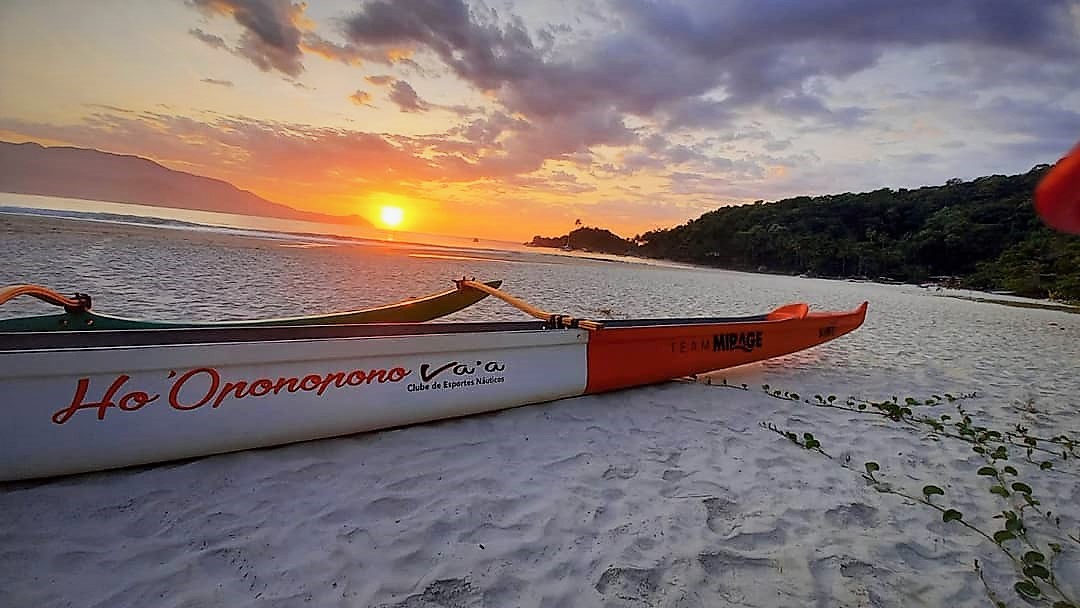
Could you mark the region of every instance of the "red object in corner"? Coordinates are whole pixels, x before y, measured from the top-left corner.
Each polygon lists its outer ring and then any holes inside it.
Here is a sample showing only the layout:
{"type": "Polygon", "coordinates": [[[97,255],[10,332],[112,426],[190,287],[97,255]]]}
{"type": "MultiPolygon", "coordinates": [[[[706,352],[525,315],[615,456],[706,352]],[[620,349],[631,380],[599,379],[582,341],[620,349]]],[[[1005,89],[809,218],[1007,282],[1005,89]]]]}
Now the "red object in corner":
{"type": "Polygon", "coordinates": [[[1035,192],[1035,207],[1037,212],[1047,225],[1061,231],[1080,234],[1080,145],[1077,145],[1067,156],[1056,164],[1037,186],[1035,192]]]}

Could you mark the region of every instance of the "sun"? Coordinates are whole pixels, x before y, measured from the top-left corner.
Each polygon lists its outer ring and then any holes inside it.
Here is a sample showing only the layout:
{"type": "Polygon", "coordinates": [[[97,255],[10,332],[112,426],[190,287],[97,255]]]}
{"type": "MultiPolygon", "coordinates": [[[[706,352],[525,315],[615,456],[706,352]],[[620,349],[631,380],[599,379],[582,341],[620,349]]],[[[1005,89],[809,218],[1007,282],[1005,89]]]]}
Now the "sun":
{"type": "Polygon", "coordinates": [[[404,218],[404,210],[400,207],[387,205],[380,208],[380,220],[383,225],[389,228],[395,228],[401,224],[404,218]]]}

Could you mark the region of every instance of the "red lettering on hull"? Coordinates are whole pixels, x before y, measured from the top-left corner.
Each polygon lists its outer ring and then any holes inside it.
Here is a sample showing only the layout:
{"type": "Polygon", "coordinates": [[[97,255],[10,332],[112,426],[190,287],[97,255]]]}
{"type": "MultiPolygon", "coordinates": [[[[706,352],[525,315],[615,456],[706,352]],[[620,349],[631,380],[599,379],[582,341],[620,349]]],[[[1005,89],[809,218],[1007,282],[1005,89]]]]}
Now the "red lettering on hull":
{"type": "Polygon", "coordinates": [[[78,411],[82,409],[97,409],[97,418],[102,421],[108,408],[115,407],[125,411],[135,411],[157,399],[159,395],[153,395],[140,391],[135,391],[124,394],[117,403],[113,401],[116,395],[124,384],[131,378],[126,375],[119,375],[111,384],[100,402],[84,403],[89,388],[90,378],[79,379],[75,394],[70,405],[54,413],[52,417],[53,423],[62,424],[68,420],[78,411]]]}
{"type": "MultiPolygon", "coordinates": [[[[177,377],[175,371],[168,372],[168,378],[175,378],[168,392],[167,400],[171,408],[180,411],[193,411],[209,403],[214,409],[231,399],[259,398],[270,394],[277,395],[284,390],[290,393],[301,392],[312,392],[321,397],[332,387],[338,389],[376,383],[398,383],[413,372],[400,366],[389,369],[356,370],[307,375],[300,377],[259,378],[252,381],[223,381],[219,370],[206,367],[189,370],[177,377]]],[[[104,420],[107,408],[116,407],[123,411],[136,411],[160,397],[143,391],[126,392],[117,400],[118,394],[131,377],[123,374],[115,378],[99,402],[86,402],[90,386],[90,378],[80,378],[70,405],[54,413],[52,419],[55,424],[64,424],[79,410],[96,409],[98,420],[104,420]]]]}

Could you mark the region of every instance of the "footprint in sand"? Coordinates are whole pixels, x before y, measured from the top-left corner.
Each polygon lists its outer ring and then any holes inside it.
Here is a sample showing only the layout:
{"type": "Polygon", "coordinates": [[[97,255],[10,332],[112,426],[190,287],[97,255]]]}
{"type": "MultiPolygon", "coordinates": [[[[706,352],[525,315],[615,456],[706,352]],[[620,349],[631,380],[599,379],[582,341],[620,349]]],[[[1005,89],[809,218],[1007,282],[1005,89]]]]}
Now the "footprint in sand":
{"type": "Polygon", "coordinates": [[[738,505],[731,501],[723,498],[711,497],[703,501],[707,514],[706,524],[710,531],[719,534],[729,534],[734,527],[732,522],[738,510],[738,505]]]}
{"type": "Polygon", "coordinates": [[[430,584],[420,593],[408,596],[403,601],[392,604],[383,604],[378,608],[480,608],[483,604],[483,596],[467,579],[457,578],[438,580],[430,584]]]}
{"type": "Polygon", "coordinates": [[[603,595],[625,600],[634,599],[649,605],[648,598],[657,594],[660,590],[663,579],[662,572],[658,569],[623,568],[613,567],[606,570],[595,585],[596,590],[603,595]]]}
{"type": "Polygon", "coordinates": [[[848,505],[843,505],[826,511],[825,518],[829,523],[839,528],[854,527],[864,529],[872,528],[878,526],[878,510],[874,507],[860,503],[853,503],[848,505]]]}
{"type": "Polygon", "coordinates": [[[622,467],[617,467],[612,465],[603,473],[602,478],[606,480],[619,479],[630,479],[634,477],[638,474],[638,468],[634,465],[629,465],[622,467]]]}

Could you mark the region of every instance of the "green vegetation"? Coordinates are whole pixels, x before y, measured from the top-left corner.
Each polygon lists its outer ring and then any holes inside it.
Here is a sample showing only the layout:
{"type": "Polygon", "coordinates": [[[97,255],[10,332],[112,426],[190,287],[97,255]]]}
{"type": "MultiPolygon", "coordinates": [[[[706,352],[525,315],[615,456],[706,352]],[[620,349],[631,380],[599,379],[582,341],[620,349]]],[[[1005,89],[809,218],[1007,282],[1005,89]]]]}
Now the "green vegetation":
{"type": "Polygon", "coordinates": [[[1080,237],[1057,233],[1045,227],[1034,212],[1031,193],[1049,166],[1041,165],[1022,175],[984,177],[966,182],[955,179],[942,186],[794,198],[776,202],[719,208],[676,228],[651,231],[636,237],[638,255],[738,270],[800,274],[823,277],[883,277],[915,284],[953,276],[951,283],[976,289],[1009,291],[1028,296],[1080,302],[1080,237]]]}
{"type": "MultiPolygon", "coordinates": [[[[1060,485],[1080,476],[1075,467],[1080,457],[1080,441],[1065,433],[1050,437],[1038,437],[1021,424],[1000,431],[980,424],[963,403],[976,397],[975,393],[956,396],[948,394],[919,398],[891,399],[880,401],[817,395],[810,399],[765,385],[761,389],[770,396],[809,407],[839,409],[852,419],[878,419],[921,436],[928,451],[938,442],[954,441],[966,446],[976,455],[968,473],[972,488],[984,488],[987,494],[980,501],[945,483],[915,482],[911,471],[896,472],[894,482],[887,481],[881,465],[873,460],[858,464],[829,452],[824,439],[809,432],[797,433],[766,422],[761,426],[857,475],[873,490],[937,512],[944,523],[954,525],[956,530],[981,537],[986,548],[1001,553],[1012,563],[1014,577],[1010,584],[988,580],[978,559],[972,565],[994,607],[1006,608],[1011,598],[1029,605],[1043,605],[1055,608],[1078,608],[1076,581],[1062,581],[1057,565],[1060,559],[1073,559],[1080,546],[1080,533],[1069,530],[1055,510],[1069,510],[1068,505],[1050,505],[1034,491],[1032,486],[1060,485]],[[983,506],[978,513],[966,513],[955,507],[962,504],[983,506]]],[[[749,390],[746,385],[729,385],[724,380],[721,387],[749,390]]],[[[1028,413],[1035,411],[1033,402],[1023,405],[1028,413]]]]}

